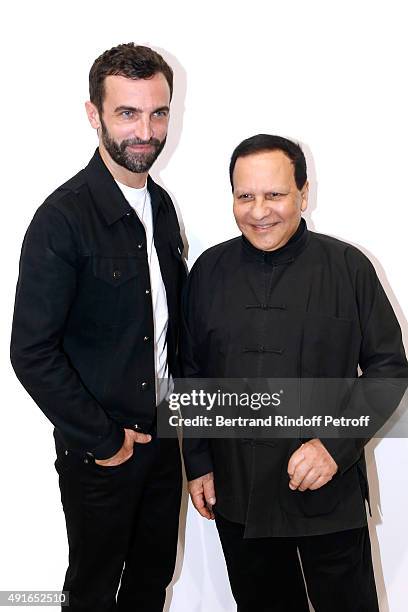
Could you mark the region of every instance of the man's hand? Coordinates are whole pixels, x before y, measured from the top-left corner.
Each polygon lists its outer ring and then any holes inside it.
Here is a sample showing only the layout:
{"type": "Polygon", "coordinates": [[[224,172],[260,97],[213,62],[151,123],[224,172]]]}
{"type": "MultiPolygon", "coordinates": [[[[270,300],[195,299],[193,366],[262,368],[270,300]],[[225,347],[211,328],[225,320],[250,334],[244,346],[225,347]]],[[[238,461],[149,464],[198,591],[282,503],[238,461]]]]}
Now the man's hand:
{"type": "Polygon", "coordinates": [[[122,446],[116,454],[107,459],[99,460],[95,459],[95,463],[102,466],[116,466],[121,464],[128,460],[133,454],[133,449],[134,443],[139,443],[144,444],[150,442],[151,436],[147,434],[140,433],[130,429],[124,429],[125,433],[125,438],[122,446]]]}
{"type": "Polygon", "coordinates": [[[216,503],[214,483],[213,472],[207,474],[196,479],[189,481],[188,486],[189,491],[193,505],[202,516],[210,520],[214,519],[214,514],[211,507],[216,503]]]}
{"type": "Polygon", "coordinates": [[[336,463],[321,441],[318,439],[313,439],[303,444],[292,455],[288,464],[288,473],[290,477],[289,487],[293,490],[297,489],[301,491],[318,489],[330,481],[337,471],[338,467],[336,463]]]}

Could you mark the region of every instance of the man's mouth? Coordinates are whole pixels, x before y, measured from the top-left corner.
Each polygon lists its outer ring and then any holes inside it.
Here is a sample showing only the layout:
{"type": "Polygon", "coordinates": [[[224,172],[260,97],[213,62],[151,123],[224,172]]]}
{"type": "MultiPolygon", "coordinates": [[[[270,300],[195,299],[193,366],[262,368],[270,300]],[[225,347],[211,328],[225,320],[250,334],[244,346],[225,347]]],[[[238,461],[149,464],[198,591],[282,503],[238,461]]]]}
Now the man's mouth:
{"type": "Polygon", "coordinates": [[[148,150],[153,149],[153,145],[149,144],[139,144],[135,145],[128,145],[128,148],[132,150],[133,151],[144,151],[148,150]]]}
{"type": "Polygon", "coordinates": [[[278,222],[273,222],[275,223],[261,224],[252,224],[251,226],[254,231],[259,232],[265,232],[271,229],[280,223],[278,222]]]}

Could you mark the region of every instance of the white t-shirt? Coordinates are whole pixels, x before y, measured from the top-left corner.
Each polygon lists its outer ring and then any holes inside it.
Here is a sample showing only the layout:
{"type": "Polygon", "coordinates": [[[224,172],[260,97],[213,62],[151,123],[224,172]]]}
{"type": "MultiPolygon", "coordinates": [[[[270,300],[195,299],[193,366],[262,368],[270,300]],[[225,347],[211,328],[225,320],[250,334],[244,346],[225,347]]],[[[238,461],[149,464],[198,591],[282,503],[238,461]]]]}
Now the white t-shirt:
{"type": "Polygon", "coordinates": [[[116,181],[125,198],[135,211],[143,225],[146,233],[147,254],[149,266],[154,327],[154,342],[156,401],[157,405],[165,398],[169,387],[166,336],[168,324],[168,312],[166,292],[162,277],[158,258],[153,238],[153,224],[151,200],[147,185],[141,188],[133,188],[116,181]]]}

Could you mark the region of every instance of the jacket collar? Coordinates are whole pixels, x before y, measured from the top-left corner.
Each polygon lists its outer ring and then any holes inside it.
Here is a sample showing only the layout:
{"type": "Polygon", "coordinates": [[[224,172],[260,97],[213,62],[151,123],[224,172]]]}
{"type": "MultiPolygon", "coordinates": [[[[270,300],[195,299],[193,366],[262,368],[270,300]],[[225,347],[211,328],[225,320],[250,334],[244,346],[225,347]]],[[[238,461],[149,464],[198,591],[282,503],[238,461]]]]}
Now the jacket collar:
{"type": "Polygon", "coordinates": [[[243,234],[242,237],[243,249],[248,258],[272,264],[278,264],[291,263],[301,253],[308,243],[310,238],[310,233],[303,217],[300,222],[300,223],[296,231],[285,245],[273,251],[263,251],[256,248],[243,234]]]}
{"type": "MultiPolygon", "coordinates": [[[[128,213],[133,211],[101,157],[98,148],[89,163],[84,170],[89,188],[93,199],[108,225],[112,225],[128,213]]],[[[156,217],[159,209],[163,202],[158,186],[148,175],[147,182],[147,187],[150,194],[154,220],[156,217]]]]}

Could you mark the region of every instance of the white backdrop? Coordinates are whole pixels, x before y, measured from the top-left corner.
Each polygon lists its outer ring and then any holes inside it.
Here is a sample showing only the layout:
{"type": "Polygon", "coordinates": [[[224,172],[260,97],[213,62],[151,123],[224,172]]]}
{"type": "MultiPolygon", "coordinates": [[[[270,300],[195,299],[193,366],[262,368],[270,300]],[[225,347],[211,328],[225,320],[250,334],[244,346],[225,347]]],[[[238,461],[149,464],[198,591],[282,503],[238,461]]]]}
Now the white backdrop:
{"type": "MultiPolygon", "coordinates": [[[[187,234],[190,266],[203,249],[237,234],[232,215],[227,169],[231,150],[244,138],[259,132],[275,133],[300,140],[307,154],[313,197],[307,218],[310,227],[354,243],[370,256],[388,293],[407,339],[406,233],[408,214],[406,175],[408,132],[406,74],[407,42],[402,2],[311,1],[222,3],[132,2],[61,3],[53,1],[15,3],[2,11],[1,22],[2,209],[1,238],[2,260],[1,341],[2,401],[0,443],[2,477],[0,589],[61,589],[67,558],[65,528],[55,470],[52,428],[13,375],[7,356],[20,246],[28,223],[47,194],[86,164],[96,145],[96,136],[87,123],[83,104],[87,97],[87,78],[91,63],[102,51],[118,43],[132,41],[153,46],[164,54],[175,70],[175,91],[168,145],[151,174],[171,192],[187,234]]],[[[407,491],[408,441],[390,439],[370,443],[367,452],[375,512],[370,524],[382,612],[403,612],[406,608],[408,569],[407,491]]],[[[166,609],[172,612],[230,612],[234,609],[215,526],[200,519],[184,500],[177,571],[166,609]]]]}

